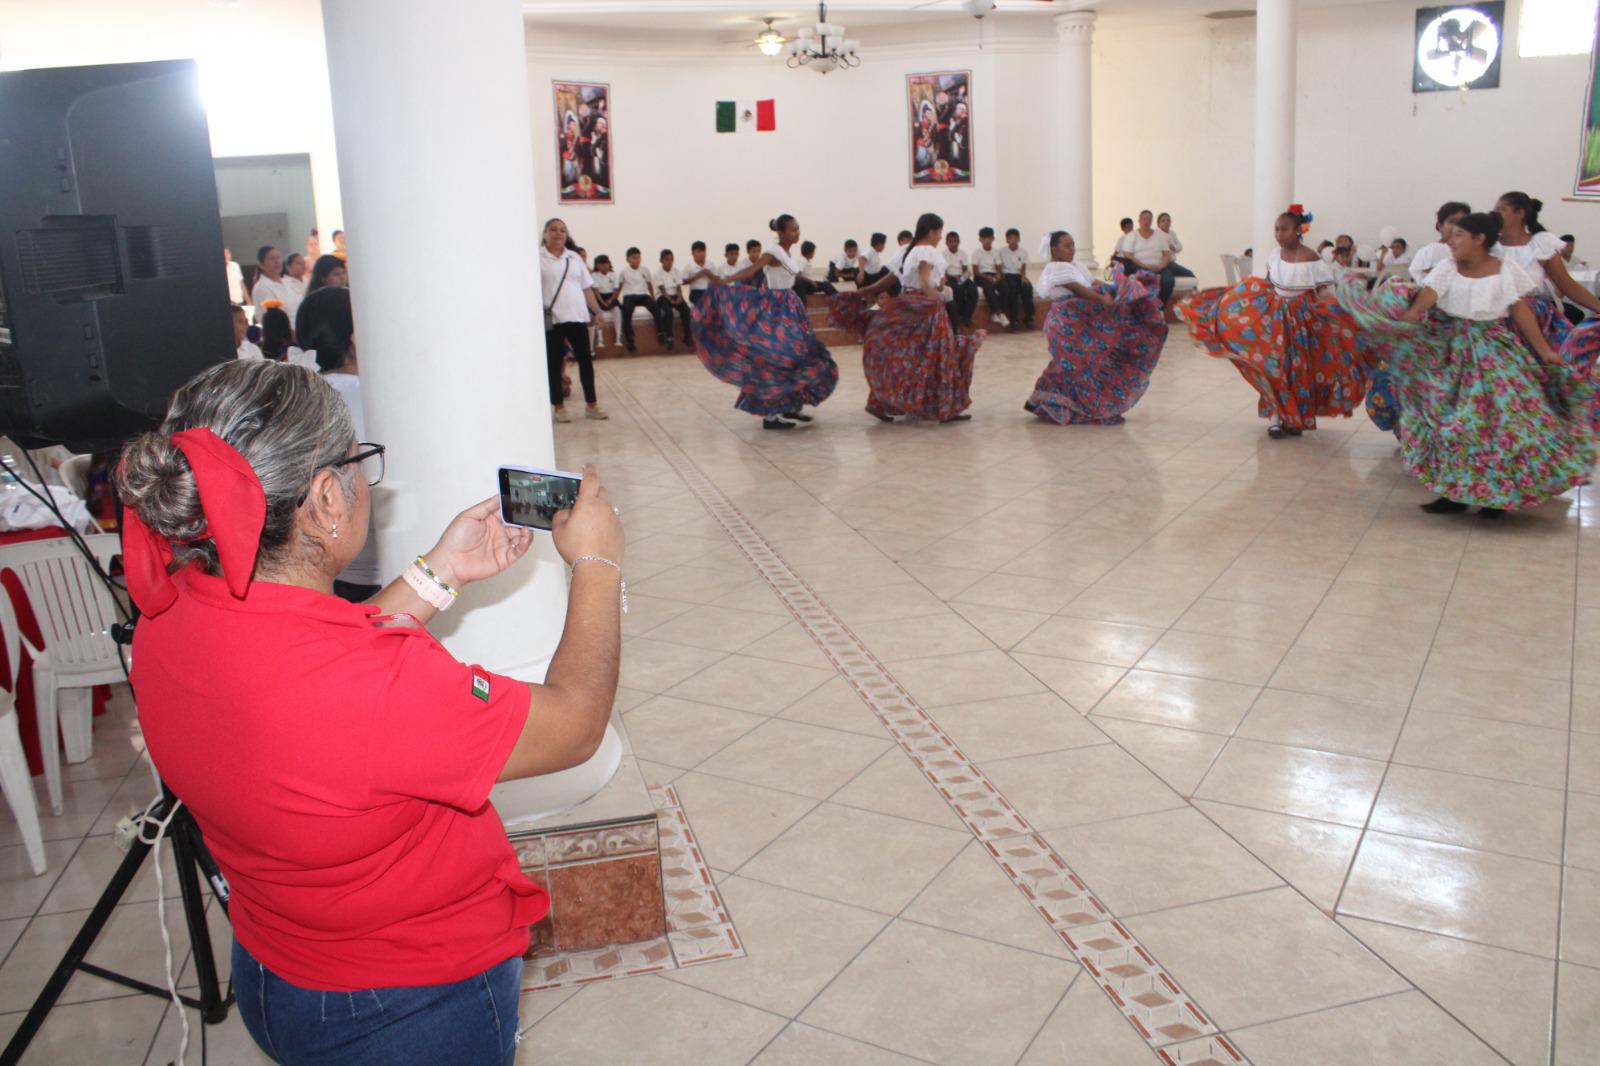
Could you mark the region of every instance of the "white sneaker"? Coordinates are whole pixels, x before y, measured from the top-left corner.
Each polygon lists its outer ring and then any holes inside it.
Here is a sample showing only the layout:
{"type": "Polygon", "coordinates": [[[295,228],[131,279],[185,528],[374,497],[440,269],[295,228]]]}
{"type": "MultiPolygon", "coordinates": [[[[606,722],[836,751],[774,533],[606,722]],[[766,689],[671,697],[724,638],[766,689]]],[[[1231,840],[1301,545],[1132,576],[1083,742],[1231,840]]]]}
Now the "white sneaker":
{"type": "Polygon", "coordinates": [[[1003,328],[1010,326],[1010,320],[1005,314],[997,314],[993,316],[994,323],[1003,328]]]}
{"type": "Polygon", "coordinates": [[[559,423],[569,423],[573,420],[570,415],[563,406],[554,407],[553,418],[554,422],[559,423]]]}

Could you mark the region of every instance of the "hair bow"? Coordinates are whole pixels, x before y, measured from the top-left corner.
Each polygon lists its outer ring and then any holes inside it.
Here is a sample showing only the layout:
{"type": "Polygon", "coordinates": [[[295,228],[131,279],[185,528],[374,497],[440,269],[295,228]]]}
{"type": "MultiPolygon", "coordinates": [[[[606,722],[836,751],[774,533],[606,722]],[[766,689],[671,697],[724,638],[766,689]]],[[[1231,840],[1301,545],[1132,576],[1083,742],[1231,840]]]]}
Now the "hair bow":
{"type": "MultiPolygon", "coordinates": [[[[228,589],[236,598],[243,598],[251,582],[266,512],[265,493],[256,474],[239,452],[208,428],[196,428],[172,434],[171,442],[183,453],[192,469],[207,525],[192,541],[210,539],[214,542],[228,589]]],[[[124,563],[130,595],[143,613],[154,617],[171,606],[178,592],[168,570],[173,558],[171,544],[154,533],[131,507],[124,512],[124,563]]]]}

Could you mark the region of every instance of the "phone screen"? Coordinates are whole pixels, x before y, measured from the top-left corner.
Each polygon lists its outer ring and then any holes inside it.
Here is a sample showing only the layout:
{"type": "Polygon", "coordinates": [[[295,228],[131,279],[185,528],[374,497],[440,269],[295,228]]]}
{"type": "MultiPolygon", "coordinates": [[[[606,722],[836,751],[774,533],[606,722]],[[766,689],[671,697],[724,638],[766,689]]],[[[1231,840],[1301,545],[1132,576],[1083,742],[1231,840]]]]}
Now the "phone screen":
{"type": "Polygon", "coordinates": [[[563,472],[502,467],[499,471],[499,483],[502,520],[508,524],[549,532],[554,514],[574,505],[578,495],[581,477],[563,472]]]}

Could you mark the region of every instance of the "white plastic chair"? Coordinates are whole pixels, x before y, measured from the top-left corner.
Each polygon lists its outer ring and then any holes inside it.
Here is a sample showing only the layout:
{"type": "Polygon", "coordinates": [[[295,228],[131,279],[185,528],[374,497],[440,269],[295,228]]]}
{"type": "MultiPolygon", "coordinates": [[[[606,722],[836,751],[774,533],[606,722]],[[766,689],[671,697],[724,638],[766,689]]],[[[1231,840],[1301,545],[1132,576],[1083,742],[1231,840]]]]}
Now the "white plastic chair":
{"type": "MultiPolygon", "coordinates": [[[[59,538],[0,546],[0,571],[12,569],[20,580],[39,625],[45,647],[37,649],[23,638],[33,659],[34,693],[50,803],[56,815],[62,811],[62,784],[57,735],[59,729],[69,763],[83,762],[92,755],[92,704],[90,687],[124,680],[121,662],[109,631],[117,616],[113,597],[69,538],[59,538]],[[63,689],[75,697],[63,705],[63,689]]],[[[104,570],[121,551],[118,537],[107,533],[83,538],[104,570]]]]}
{"type": "Polygon", "coordinates": [[[74,455],[62,462],[59,471],[62,483],[80,499],[87,501],[91,468],[93,459],[92,455],[74,455]]]}
{"type": "Polygon", "coordinates": [[[1241,257],[1221,253],[1220,257],[1224,271],[1227,286],[1231,288],[1239,284],[1241,280],[1240,274],[1241,270],[1241,257]]]}
{"type": "Polygon", "coordinates": [[[0,625],[9,672],[10,691],[0,690],[0,787],[16,818],[33,874],[37,876],[47,872],[40,821],[32,779],[21,740],[14,700],[20,669],[20,631],[10,596],[0,589],[0,625]]]}

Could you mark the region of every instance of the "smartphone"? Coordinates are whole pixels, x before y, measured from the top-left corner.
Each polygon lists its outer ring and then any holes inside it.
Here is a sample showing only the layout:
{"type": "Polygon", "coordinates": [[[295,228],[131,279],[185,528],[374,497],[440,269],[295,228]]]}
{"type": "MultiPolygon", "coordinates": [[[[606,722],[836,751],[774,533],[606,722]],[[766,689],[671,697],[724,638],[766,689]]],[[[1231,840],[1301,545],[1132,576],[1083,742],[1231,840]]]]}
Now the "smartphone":
{"type": "Polygon", "coordinates": [[[554,514],[575,505],[582,475],[561,471],[510,466],[500,466],[498,473],[501,518],[506,524],[549,532],[554,514]]]}

